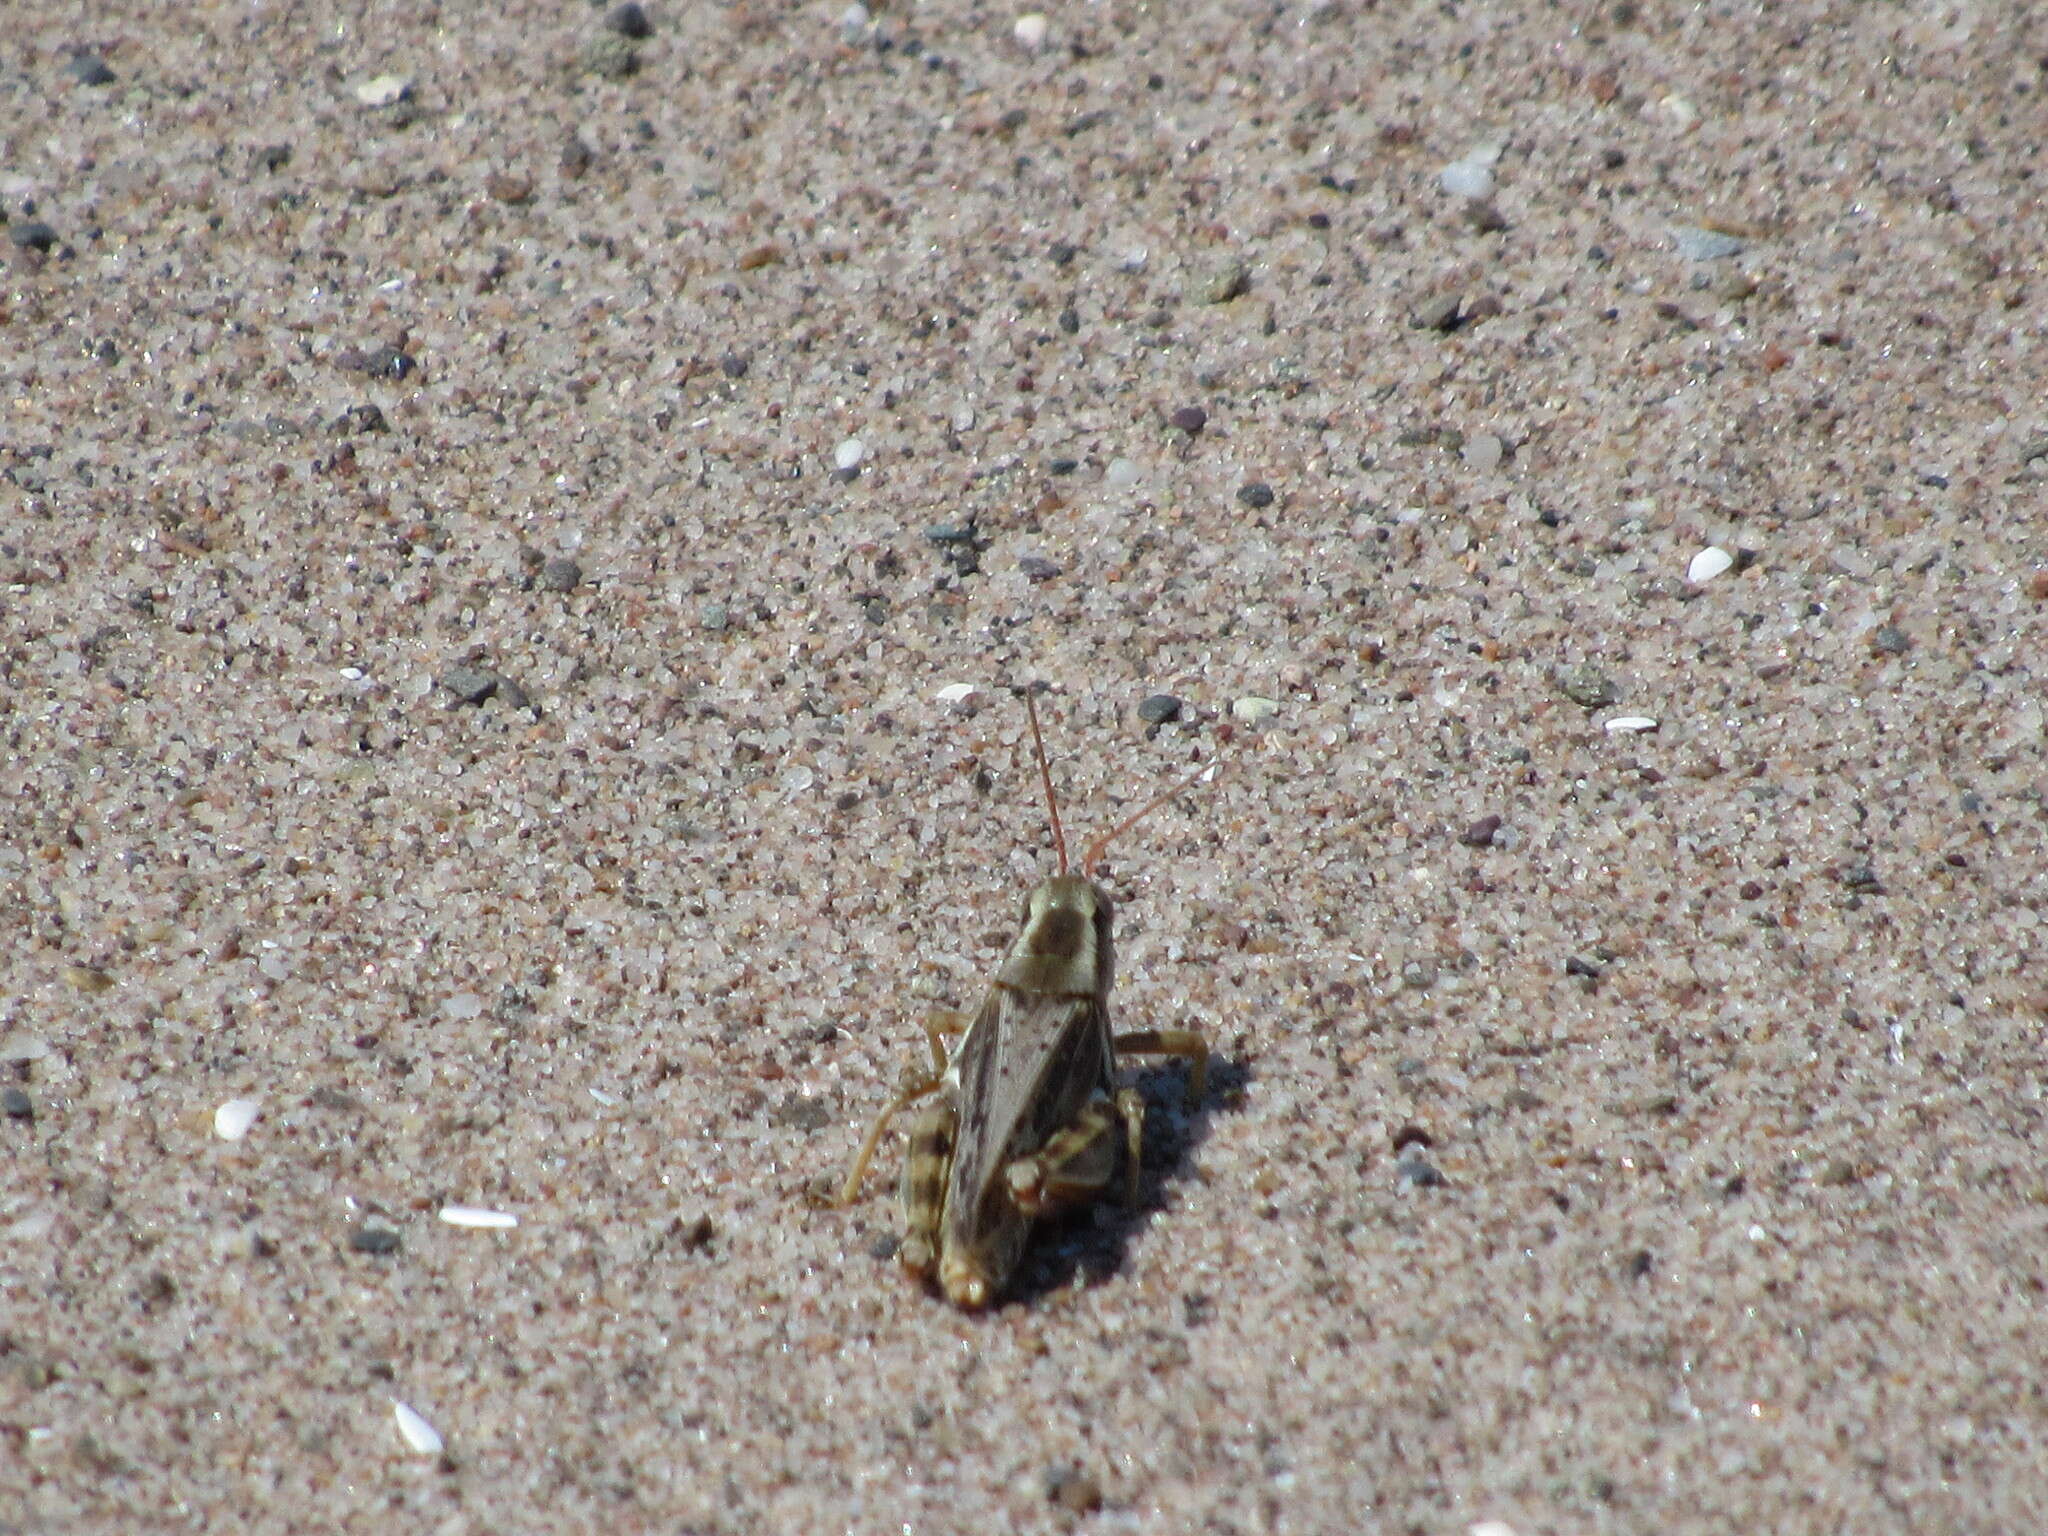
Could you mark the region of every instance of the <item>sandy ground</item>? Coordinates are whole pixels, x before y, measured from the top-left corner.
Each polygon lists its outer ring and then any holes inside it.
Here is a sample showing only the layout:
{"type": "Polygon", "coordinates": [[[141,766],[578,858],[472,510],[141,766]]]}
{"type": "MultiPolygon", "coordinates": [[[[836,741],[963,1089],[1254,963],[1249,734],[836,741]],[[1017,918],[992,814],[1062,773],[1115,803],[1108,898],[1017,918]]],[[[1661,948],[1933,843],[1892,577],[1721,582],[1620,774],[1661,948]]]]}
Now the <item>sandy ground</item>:
{"type": "Polygon", "coordinates": [[[2048,26],[2024,4],[1086,4],[1028,21],[989,6],[658,5],[635,41],[583,6],[8,5],[0,93],[0,790],[0,1529],[7,1531],[2016,1531],[2048,1500],[2048,1245],[2041,912],[2048,855],[2048,395],[2041,188],[2048,26]],[[1228,768],[1113,849],[1122,1024],[1201,1028],[1218,1051],[1213,1094],[1190,1114],[1179,1065],[1131,1065],[1151,1108],[1142,1199],[1043,1232],[1004,1307],[971,1317],[913,1290],[894,1265],[896,1139],[851,1210],[812,1208],[939,1009],[972,1007],[1050,850],[1014,683],[1040,678],[1065,812],[1084,831],[1200,761],[1228,768]],[[513,1229],[451,1226],[446,1206],[506,1212],[513,1229]],[[443,1441],[409,1446],[394,1401],[443,1441]]]}

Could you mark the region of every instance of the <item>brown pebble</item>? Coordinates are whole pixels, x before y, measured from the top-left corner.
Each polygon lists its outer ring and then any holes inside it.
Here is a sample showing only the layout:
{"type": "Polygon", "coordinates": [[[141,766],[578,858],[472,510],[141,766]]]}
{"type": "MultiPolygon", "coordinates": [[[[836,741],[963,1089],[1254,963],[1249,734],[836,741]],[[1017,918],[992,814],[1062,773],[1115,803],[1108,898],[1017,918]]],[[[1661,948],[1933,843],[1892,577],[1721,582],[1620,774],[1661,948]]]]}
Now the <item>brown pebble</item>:
{"type": "Polygon", "coordinates": [[[1103,1501],[1102,1491],[1096,1480],[1074,1468],[1059,1468],[1050,1473],[1047,1480],[1047,1494],[1049,1501],[1075,1514],[1088,1514],[1099,1510],[1103,1501]]]}
{"type": "Polygon", "coordinates": [[[1498,814],[1489,814],[1472,823],[1461,836],[1460,841],[1469,847],[1489,847],[1503,822],[1498,814]]]}

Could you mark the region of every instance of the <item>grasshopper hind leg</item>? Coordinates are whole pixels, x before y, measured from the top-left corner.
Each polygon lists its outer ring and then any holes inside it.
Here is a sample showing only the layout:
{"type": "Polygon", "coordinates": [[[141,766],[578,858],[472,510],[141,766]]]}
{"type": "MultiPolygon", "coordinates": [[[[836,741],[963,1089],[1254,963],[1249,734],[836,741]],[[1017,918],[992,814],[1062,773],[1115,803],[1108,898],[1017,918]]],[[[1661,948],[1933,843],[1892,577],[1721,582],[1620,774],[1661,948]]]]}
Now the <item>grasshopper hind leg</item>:
{"type": "Polygon", "coordinates": [[[959,1115],[953,1105],[943,1100],[927,1105],[912,1124],[901,1180],[901,1198],[904,1228],[897,1258],[904,1269],[919,1279],[929,1281],[937,1268],[940,1249],[940,1228],[945,1209],[959,1115]]]}

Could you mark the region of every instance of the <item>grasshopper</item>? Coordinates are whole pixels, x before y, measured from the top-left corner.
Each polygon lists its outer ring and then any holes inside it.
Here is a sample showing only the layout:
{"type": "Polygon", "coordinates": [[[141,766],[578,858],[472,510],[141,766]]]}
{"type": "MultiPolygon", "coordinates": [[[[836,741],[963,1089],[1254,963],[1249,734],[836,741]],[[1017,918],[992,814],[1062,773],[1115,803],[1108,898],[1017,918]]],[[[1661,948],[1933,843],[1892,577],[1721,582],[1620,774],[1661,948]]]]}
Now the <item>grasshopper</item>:
{"type": "Polygon", "coordinates": [[[1180,794],[1213,767],[1185,778],[1085,846],[1078,873],[1071,873],[1033,695],[1025,689],[1025,701],[1059,869],[1027,896],[1019,933],[979,1009],[949,1054],[942,1040],[946,1027],[928,1020],[929,1067],[915,1072],[871,1124],[839,1192],[838,1204],[851,1204],[882,1135],[899,1110],[928,1099],[913,1123],[900,1188],[904,1230],[897,1257],[905,1269],[964,1309],[981,1309],[995,1300],[1017,1267],[1034,1220],[1094,1199],[1110,1184],[1121,1159],[1126,1204],[1137,1197],[1144,1105],[1135,1089],[1115,1085],[1118,1051],[1178,1056],[1190,1062],[1189,1103],[1199,1102],[1205,1086],[1208,1047],[1198,1032],[1175,1029],[1112,1034],[1108,1006],[1114,971],[1111,899],[1088,877],[1112,841],[1151,811],[1180,794]]]}

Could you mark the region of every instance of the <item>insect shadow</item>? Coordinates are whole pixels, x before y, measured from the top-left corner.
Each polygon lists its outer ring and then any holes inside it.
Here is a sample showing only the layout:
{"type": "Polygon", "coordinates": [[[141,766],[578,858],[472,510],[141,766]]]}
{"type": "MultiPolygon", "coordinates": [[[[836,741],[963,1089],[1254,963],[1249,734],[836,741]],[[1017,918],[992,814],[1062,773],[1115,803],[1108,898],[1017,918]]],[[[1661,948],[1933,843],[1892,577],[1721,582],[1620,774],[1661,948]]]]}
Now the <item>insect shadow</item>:
{"type": "Polygon", "coordinates": [[[1209,1135],[1215,1117],[1239,1112],[1253,1073],[1245,1062],[1217,1053],[1209,1057],[1207,1095],[1198,1106],[1186,1104],[1187,1072],[1179,1063],[1159,1062],[1137,1070],[1129,1079],[1145,1101],[1145,1125],[1137,1203],[1128,1206],[1112,1195],[1041,1223],[1036,1238],[1008,1288],[1006,1300],[1026,1306],[1065,1288],[1088,1288],[1112,1280],[1122,1271],[1131,1242],[1167,1204],[1172,1188],[1190,1176],[1192,1158],[1209,1135]]]}

